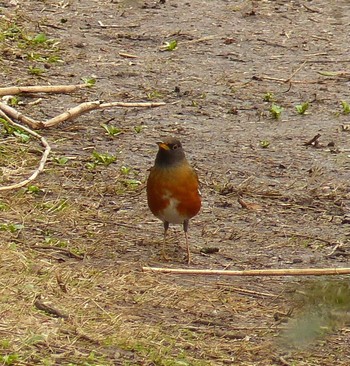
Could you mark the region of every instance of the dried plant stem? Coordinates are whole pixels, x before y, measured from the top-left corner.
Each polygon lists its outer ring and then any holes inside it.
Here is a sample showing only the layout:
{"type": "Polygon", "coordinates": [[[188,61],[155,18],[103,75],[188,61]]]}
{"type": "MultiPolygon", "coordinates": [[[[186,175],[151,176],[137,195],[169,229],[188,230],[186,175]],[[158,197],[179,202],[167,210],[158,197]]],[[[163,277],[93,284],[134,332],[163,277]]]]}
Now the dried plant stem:
{"type": "Polygon", "coordinates": [[[83,88],[88,87],[88,84],[80,84],[76,85],[70,85],[36,86],[16,86],[6,87],[0,88],[0,96],[13,95],[24,93],[71,93],[79,89],[83,88]]]}
{"type": "Polygon", "coordinates": [[[34,131],[33,131],[27,127],[18,124],[14,122],[0,109],[0,114],[7,122],[16,127],[21,129],[26,132],[40,140],[43,147],[45,147],[43,154],[38,167],[29,178],[21,182],[7,186],[0,187],[0,191],[10,190],[22,187],[26,185],[30,182],[34,180],[43,170],[49,154],[51,150],[51,148],[46,139],[34,131]]]}
{"type": "Polygon", "coordinates": [[[9,117],[26,124],[27,125],[31,128],[36,129],[40,129],[44,127],[44,124],[41,122],[33,119],[24,115],[13,108],[7,105],[6,103],[0,102],[0,111],[5,114],[9,117]]]}
{"type": "Polygon", "coordinates": [[[101,101],[94,101],[92,102],[86,102],[79,105],[70,109],[63,113],[45,122],[42,122],[42,123],[45,129],[46,128],[54,126],[62,122],[74,119],[83,114],[90,111],[94,110],[99,109],[101,105],[101,101]]]}
{"type": "Polygon", "coordinates": [[[289,78],[285,80],[286,84],[288,82],[291,82],[293,77],[301,70],[306,63],[306,61],[304,61],[290,76],[289,78]]]}
{"type": "Polygon", "coordinates": [[[153,272],[169,274],[192,275],[205,275],[228,276],[310,276],[333,275],[341,275],[350,274],[350,268],[316,268],[294,269],[274,269],[252,270],[222,270],[200,269],[190,269],[172,268],[150,267],[144,267],[141,269],[145,272],[153,272]]]}

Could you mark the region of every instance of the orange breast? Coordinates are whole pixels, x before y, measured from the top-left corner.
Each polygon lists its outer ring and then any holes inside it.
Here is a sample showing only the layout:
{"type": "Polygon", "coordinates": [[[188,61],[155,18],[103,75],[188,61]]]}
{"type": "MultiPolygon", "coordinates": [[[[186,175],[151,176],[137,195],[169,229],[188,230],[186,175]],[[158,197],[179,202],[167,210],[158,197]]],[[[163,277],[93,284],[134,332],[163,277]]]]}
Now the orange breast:
{"type": "Polygon", "coordinates": [[[172,223],[176,223],[183,222],[184,219],[189,219],[196,215],[199,211],[201,206],[201,198],[199,192],[199,186],[197,174],[188,164],[186,164],[173,168],[160,168],[156,167],[152,168],[147,183],[147,195],[149,207],[153,214],[163,220],[172,223]],[[172,213],[167,209],[170,205],[172,213]],[[178,212],[178,217],[173,216],[178,212]]]}

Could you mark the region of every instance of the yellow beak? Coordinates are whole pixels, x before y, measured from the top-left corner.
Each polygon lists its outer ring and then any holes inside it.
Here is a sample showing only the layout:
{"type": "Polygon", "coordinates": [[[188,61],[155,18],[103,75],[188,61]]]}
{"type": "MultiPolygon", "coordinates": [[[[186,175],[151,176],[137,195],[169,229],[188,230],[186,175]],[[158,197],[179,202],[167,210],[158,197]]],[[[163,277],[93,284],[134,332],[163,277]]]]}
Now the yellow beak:
{"type": "Polygon", "coordinates": [[[162,142],[157,142],[157,146],[158,145],[160,149],[166,150],[170,150],[170,147],[166,144],[162,142]]]}

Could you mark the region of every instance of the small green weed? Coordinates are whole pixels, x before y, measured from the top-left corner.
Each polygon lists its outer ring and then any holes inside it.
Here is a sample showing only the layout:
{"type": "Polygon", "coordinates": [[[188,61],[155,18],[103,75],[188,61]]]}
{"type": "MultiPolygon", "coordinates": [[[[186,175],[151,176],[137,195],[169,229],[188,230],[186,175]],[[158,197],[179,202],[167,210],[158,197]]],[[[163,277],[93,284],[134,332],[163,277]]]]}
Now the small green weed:
{"type": "Polygon", "coordinates": [[[17,137],[17,139],[21,142],[25,143],[29,141],[31,136],[19,128],[15,126],[12,125],[5,120],[1,118],[0,119],[0,123],[2,123],[4,128],[3,130],[3,134],[6,136],[10,136],[11,135],[17,137]]]}
{"type": "Polygon", "coordinates": [[[92,162],[91,162],[85,165],[89,169],[93,169],[97,167],[95,166],[102,165],[107,166],[116,161],[117,157],[108,153],[100,153],[96,151],[93,151],[92,156],[92,162]]]}
{"type": "Polygon", "coordinates": [[[10,340],[6,339],[1,339],[0,342],[0,347],[3,348],[8,348],[12,345],[11,344],[10,340]]]}
{"type": "Polygon", "coordinates": [[[350,104],[345,101],[341,101],[341,105],[343,110],[342,112],[345,116],[346,115],[350,113],[350,104]]]}
{"type": "Polygon", "coordinates": [[[63,165],[68,164],[66,163],[70,160],[66,157],[56,157],[52,160],[59,165],[63,165]]]}
{"type": "Polygon", "coordinates": [[[302,115],[306,114],[307,109],[308,111],[309,106],[309,102],[305,102],[299,105],[295,105],[297,106],[295,107],[298,114],[302,115]]]}
{"type": "Polygon", "coordinates": [[[19,103],[19,98],[15,96],[13,96],[9,99],[8,104],[11,106],[17,106],[19,103]]]}
{"type": "Polygon", "coordinates": [[[102,123],[101,126],[106,132],[109,136],[117,136],[123,132],[120,128],[117,127],[112,125],[102,123]]]}
{"type": "Polygon", "coordinates": [[[164,51],[172,51],[176,49],[178,45],[177,41],[175,40],[171,40],[173,41],[165,42],[165,44],[160,48],[164,51]]]}
{"type": "Polygon", "coordinates": [[[62,248],[67,248],[69,243],[66,241],[64,241],[47,236],[46,236],[44,240],[46,245],[51,245],[62,248]]]}
{"type": "Polygon", "coordinates": [[[136,133],[141,133],[143,129],[143,126],[137,125],[139,126],[134,126],[134,129],[136,133]]]}
{"type": "Polygon", "coordinates": [[[120,169],[121,173],[124,175],[126,175],[130,173],[131,169],[131,167],[122,166],[120,169]]]}
{"type": "Polygon", "coordinates": [[[260,146],[263,148],[268,148],[270,146],[270,142],[267,140],[261,140],[260,142],[260,146]]]}
{"type": "Polygon", "coordinates": [[[142,184],[141,181],[140,181],[136,179],[126,179],[124,182],[125,186],[128,188],[134,189],[138,186],[142,184]]]}
{"type": "Polygon", "coordinates": [[[18,232],[24,228],[24,225],[20,224],[6,223],[2,223],[4,224],[0,224],[0,230],[2,231],[6,231],[12,233],[18,232]]]}
{"type": "Polygon", "coordinates": [[[12,365],[17,364],[17,362],[19,359],[19,355],[15,353],[14,354],[2,355],[0,355],[0,362],[4,365],[12,365]]]}
{"type": "Polygon", "coordinates": [[[17,137],[20,142],[25,143],[29,141],[30,139],[30,135],[25,132],[15,131],[14,130],[13,135],[17,137]]]}
{"type": "Polygon", "coordinates": [[[40,33],[38,34],[32,38],[32,42],[37,44],[41,44],[47,42],[48,40],[47,36],[43,33],[40,33]]]}
{"type": "Polygon", "coordinates": [[[63,62],[59,55],[45,55],[35,52],[31,52],[27,54],[27,59],[31,61],[34,61],[44,63],[49,63],[53,64],[54,63],[63,62]]]}
{"type": "Polygon", "coordinates": [[[92,77],[85,77],[87,78],[82,78],[82,80],[87,86],[91,87],[95,85],[96,83],[96,79],[92,77]]]}
{"type": "Polygon", "coordinates": [[[31,75],[34,75],[39,76],[45,73],[46,71],[45,69],[33,66],[29,66],[28,70],[31,75]]]}
{"type": "Polygon", "coordinates": [[[27,192],[33,194],[37,194],[43,191],[37,186],[35,185],[31,185],[27,187],[27,192]]]}
{"type": "Polygon", "coordinates": [[[5,211],[9,209],[9,206],[7,204],[0,201],[0,211],[5,211]]]}
{"type": "Polygon", "coordinates": [[[283,109],[282,107],[277,105],[273,103],[271,106],[270,110],[271,116],[275,119],[279,119],[281,116],[283,109]]]}

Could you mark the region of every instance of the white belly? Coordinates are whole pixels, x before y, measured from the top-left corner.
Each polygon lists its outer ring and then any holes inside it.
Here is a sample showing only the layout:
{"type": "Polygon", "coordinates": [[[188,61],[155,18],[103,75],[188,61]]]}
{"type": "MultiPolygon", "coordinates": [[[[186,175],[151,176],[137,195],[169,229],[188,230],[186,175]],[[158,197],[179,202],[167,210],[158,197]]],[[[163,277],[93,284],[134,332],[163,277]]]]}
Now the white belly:
{"type": "Polygon", "coordinates": [[[172,224],[181,224],[188,218],[183,216],[178,213],[177,208],[177,207],[179,203],[180,202],[172,197],[168,197],[167,195],[166,199],[168,199],[169,203],[168,207],[160,212],[159,211],[158,218],[162,220],[162,221],[166,221],[172,224]]]}

